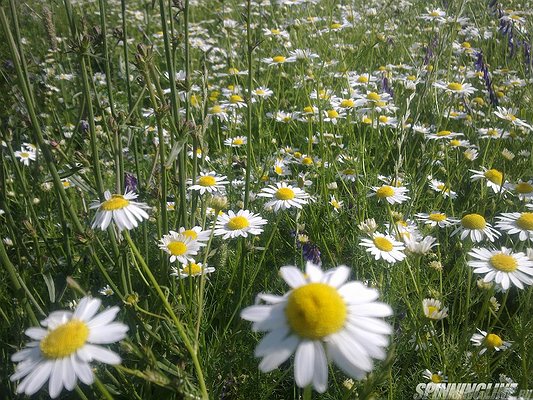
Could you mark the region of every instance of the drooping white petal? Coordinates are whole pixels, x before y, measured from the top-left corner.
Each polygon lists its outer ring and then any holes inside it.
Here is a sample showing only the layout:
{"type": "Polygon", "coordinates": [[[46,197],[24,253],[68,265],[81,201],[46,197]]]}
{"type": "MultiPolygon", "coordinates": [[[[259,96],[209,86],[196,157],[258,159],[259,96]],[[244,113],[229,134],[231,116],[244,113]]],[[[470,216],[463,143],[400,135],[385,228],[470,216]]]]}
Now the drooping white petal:
{"type": "Polygon", "coordinates": [[[298,386],[303,388],[307,386],[312,383],[313,377],[314,368],[315,360],[315,349],[312,340],[304,340],[297,346],[294,362],[294,373],[295,381],[298,386]]]}

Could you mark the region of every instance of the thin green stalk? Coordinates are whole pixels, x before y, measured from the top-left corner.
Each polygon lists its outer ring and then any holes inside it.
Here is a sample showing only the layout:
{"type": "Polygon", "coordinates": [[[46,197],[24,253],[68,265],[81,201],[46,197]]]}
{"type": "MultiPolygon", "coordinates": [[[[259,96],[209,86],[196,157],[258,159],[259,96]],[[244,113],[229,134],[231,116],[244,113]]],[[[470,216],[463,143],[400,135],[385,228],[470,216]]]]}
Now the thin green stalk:
{"type": "Polygon", "coordinates": [[[166,166],[165,141],[163,131],[161,113],[158,103],[156,99],[156,95],[152,84],[152,80],[150,76],[150,69],[146,62],[144,63],[144,68],[143,73],[148,90],[152,105],[155,111],[158,136],[159,164],[160,162],[160,179],[161,183],[160,188],[160,207],[162,230],[164,233],[168,232],[168,215],[166,206],[167,192],[167,187],[166,166]]]}
{"type": "Polygon", "coordinates": [[[129,69],[128,37],[126,18],[126,7],[125,0],[121,0],[121,7],[122,29],[123,51],[124,52],[125,76],[128,100],[128,112],[132,112],[134,108],[132,102],[132,95],[130,82],[129,77],[130,76],[129,69]]]}
{"type": "Polygon", "coordinates": [[[104,56],[105,63],[104,64],[106,76],[106,83],[111,112],[113,118],[116,118],[116,115],[114,102],[111,71],[110,64],[110,57],[108,52],[107,33],[106,15],[105,0],[99,0],[100,24],[101,25],[102,41],[104,56]]]}
{"type": "Polygon", "coordinates": [[[103,384],[100,379],[96,376],[95,377],[95,385],[100,392],[103,398],[107,400],[112,400],[114,399],[110,392],[107,389],[103,384]]]}
{"type": "MultiPolygon", "coordinates": [[[[216,218],[213,222],[208,243],[206,248],[204,251],[204,256],[202,266],[202,272],[200,278],[200,286],[198,296],[198,305],[197,320],[195,332],[195,348],[197,352],[199,345],[199,334],[203,312],[203,306],[205,283],[206,277],[204,273],[204,269],[206,265],[212,242],[216,225],[216,218]]],[[[218,214],[220,210],[215,209],[215,215],[219,215],[218,214]]]]}
{"type": "MultiPolygon", "coordinates": [[[[14,266],[11,262],[5,248],[4,244],[2,240],[0,240],[0,260],[2,265],[6,271],[8,275],[12,285],[17,293],[22,290],[22,287],[19,280],[17,272],[14,266]]],[[[22,301],[24,307],[30,319],[35,326],[39,326],[39,322],[34,313],[29,303],[26,298],[23,298],[22,301]]]]}
{"type": "Polygon", "coordinates": [[[93,170],[95,177],[96,188],[101,201],[103,201],[104,186],[101,173],[97,139],[96,134],[96,129],[94,119],[94,113],[92,105],[90,87],[87,72],[87,65],[86,54],[80,55],[81,75],[83,86],[84,96],[86,99],[86,104],[87,108],[90,139],[93,170]]]}
{"type": "Polygon", "coordinates": [[[248,66],[247,89],[247,127],[246,170],[245,186],[244,209],[247,209],[249,202],[250,188],[252,161],[252,95],[252,58],[253,48],[251,38],[251,0],[247,0],[246,6],[247,8],[246,22],[247,44],[247,62],[248,66]]]}
{"type": "Polygon", "coordinates": [[[303,396],[303,400],[311,400],[312,398],[312,387],[313,386],[309,385],[304,388],[303,396]]]}

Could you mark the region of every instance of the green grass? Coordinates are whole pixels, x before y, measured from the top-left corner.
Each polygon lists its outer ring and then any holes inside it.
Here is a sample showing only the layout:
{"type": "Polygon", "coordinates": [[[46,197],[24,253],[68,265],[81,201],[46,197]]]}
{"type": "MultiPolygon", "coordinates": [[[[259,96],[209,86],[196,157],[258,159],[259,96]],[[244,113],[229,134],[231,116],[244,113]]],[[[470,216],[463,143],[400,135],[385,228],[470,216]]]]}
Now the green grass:
{"type": "MultiPolygon", "coordinates": [[[[495,193],[484,179],[472,182],[470,170],[497,169],[505,182],[513,184],[533,178],[531,129],[497,117],[483,78],[476,75],[475,56],[481,50],[500,106],[515,109],[514,116],[528,124],[533,123],[531,73],[522,46],[514,56],[487,2],[480,0],[448,2],[447,22],[426,21],[419,17],[443,4],[323,1],[289,6],[276,3],[220,2],[127,1],[101,0],[91,2],[67,0],[49,2],[50,18],[37,0],[2,4],[0,131],[2,146],[0,153],[0,261],[5,272],[0,277],[0,397],[15,398],[17,383],[8,381],[16,366],[9,358],[29,341],[23,332],[55,310],[69,309],[87,293],[103,299],[104,306],[121,306],[117,319],[129,326],[128,338],[109,347],[122,356],[121,366],[92,363],[98,383],[63,392],[61,398],[172,399],[203,398],[222,399],[285,399],[310,398],[294,383],[293,356],[272,372],[261,373],[253,351],[264,334],[251,332],[251,324],[240,317],[241,310],[255,303],[257,293],[285,294],[289,289],[278,273],[285,264],[304,268],[310,245],[319,250],[323,270],[344,264],[351,268],[351,278],[379,290],[380,301],[390,305],[394,315],[385,319],[393,328],[385,360],[375,362],[372,372],[349,390],[344,384],[348,377],[331,363],[327,393],[313,393],[314,399],[411,399],[425,369],[444,372],[449,382],[499,382],[501,373],[526,390],[531,387],[532,352],[531,285],[502,291],[481,287],[469,264],[471,248],[510,248],[514,253],[530,251],[530,242],[504,232],[493,244],[486,240],[478,244],[451,235],[456,227],[430,228],[414,215],[438,210],[457,220],[470,213],[480,213],[493,227],[500,213],[529,211],[510,185],[495,193]],[[217,269],[207,276],[182,279],[169,275],[174,264],[156,244],[168,231],[197,225],[210,232],[214,226],[213,210],[249,210],[268,220],[261,235],[225,240],[215,235],[194,259],[217,269]],[[96,211],[88,207],[106,191],[124,193],[127,173],[136,177],[138,201],[149,204],[149,218],[127,233],[119,234],[113,223],[106,231],[91,228],[96,211]],[[397,236],[404,223],[436,238],[438,245],[423,255],[412,254],[392,265],[372,257],[359,242],[367,235],[359,224],[374,217],[379,232],[397,236]],[[288,182],[313,196],[309,204],[276,213],[265,209],[261,189],[277,182],[288,182]],[[327,121],[327,110],[344,111],[316,93],[363,100],[370,91],[382,94],[391,87],[392,99],[362,112],[360,104],[335,123],[327,121]],[[222,205],[187,188],[204,170],[227,176],[226,195],[222,205]],[[369,193],[382,184],[379,175],[402,180],[410,198],[401,204],[388,205],[369,193]],[[496,333],[511,344],[509,349],[481,354],[469,339],[479,330],[496,333]],[[213,106],[226,104],[233,89],[248,106],[235,109],[236,120],[225,121],[213,114],[213,106]],[[454,147],[445,140],[432,140],[413,127],[461,132],[466,147],[454,147]],[[270,67],[263,59],[288,55],[293,49],[308,49],[318,57],[270,67]],[[432,85],[438,81],[471,83],[478,91],[469,96],[450,95],[432,85]],[[422,300],[435,297],[448,309],[448,317],[436,322],[423,315],[422,300]],[[36,159],[25,165],[14,155],[28,142],[37,146],[36,159]],[[270,98],[250,100],[249,91],[261,86],[275,91],[270,98]],[[479,128],[501,128],[509,137],[481,138],[479,128]],[[431,188],[431,177],[457,193],[453,199],[431,188]],[[350,83],[349,76],[358,73],[376,80],[368,86],[350,83]],[[224,144],[225,138],[247,136],[248,144],[233,148],[224,144]],[[274,163],[282,158],[289,172],[284,176],[275,175],[274,163]],[[399,120],[391,126],[378,124],[380,115],[399,120]],[[344,203],[338,211],[330,203],[331,195],[344,203]],[[115,290],[109,297],[98,292],[108,284],[115,290]],[[466,149],[477,150],[477,159],[466,158],[466,149]],[[309,105],[317,108],[312,118],[303,112],[309,105]],[[341,176],[349,170],[356,172],[354,181],[341,176]],[[275,120],[276,112],[287,112],[290,118],[275,120]],[[243,75],[227,74],[230,68],[237,68],[243,75]],[[172,84],[167,77],[183,72],[172,84]],[[417,78],[415,90],[405,85],[417,78]],[[202,158],[189,156],[200,148],[202,158]]],[[[531,14],[513,26],[514,39],[531,43],[531,14]]],[[[514,11],[529,11],[530,1],[512,2],[514,11]]],[[[48,398],[46,384],[34,398],[48,398]]],[[[513,15],[508,4],[501,5],[507,15],[513,15]]]]}

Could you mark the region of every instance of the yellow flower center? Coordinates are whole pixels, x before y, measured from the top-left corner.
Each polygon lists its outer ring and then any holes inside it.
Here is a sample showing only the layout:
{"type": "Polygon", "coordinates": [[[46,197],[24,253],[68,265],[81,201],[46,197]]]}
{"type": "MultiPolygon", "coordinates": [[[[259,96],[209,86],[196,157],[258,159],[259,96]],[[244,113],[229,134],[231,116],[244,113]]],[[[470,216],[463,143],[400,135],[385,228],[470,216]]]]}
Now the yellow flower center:
{"type": "Polygon", "coordinates": [[[235,145],[240,145],[244,144],[244,140],[241,138],[235,138],[232,143],[235,145]]]}
{"type": "Polygon", "coordinates": [[[436,374],[432,374],[431,379],[432,382],[435,383],[441,383],[442,381],[442,377],[440,375],[436,374]]]}
{"type": "Polygon", "coordinates": [[[529,193],[533,192],[533,185],[530,184],[525,182],[521,182],[516,185],[515,190],[518,193],[522,194],[529,193]]]}
{"type": "Polygon", "coordinates": [[[189,229],[191,230],[186,230],[181,233],[183,235],[192,239],[192,240],[196,240],[198,236],[197,232],[193,231],[195,230],[189,229]]]}
{"type": "Polygon", "coordinates": [[[436,17],[440,16],[439,12],[437,11],[433,11],[428,14],[432,17],[436,17]]]}
{"type": "Polygon", "coordinates": [[[343,174],[348,175],[355,175],[355,170],[353,169],[345,169],[344,171],[343,169],[343,174]]]}
{"type": "Polygon", "coordinates": [[[442,130],[437,133],[437,136],[441,137],[448,136],[451,134],[451,131],[446,130],[442,130]]]}
{"type": "Polygon", "coordinates": [[[474,230],[480,230],[485,228],[486,226],[486,222],[483,216],[482,216],[478,214],[474,213],[472,214],[468,214],[464,216],[461,220],[461,223],[464,228],[474,230]]]}
{"type": "Polygon", "coordinates": [[[428,219],[432,221],[438,222],[446,220],[447,216],[445,214],[441,213],[433,213],[429,215],[428,219]]]}
{"type": "Polygon", "coordinates": [[[360,83],[368,83],[369,79],[367,76],[364,76],[362,75],[358,77],[357,82],[360,83]]]}
{"type": "Polygon", "coordinates": [[[182,273],[190,276],[191,275],[196,275],[201,274],[202,270],[202,267],[199,265],[195,263],[191,263],[182,268],[182,273]]]}
{"type": "Polygon", "coordinates": [[[521,214],[521,216],[516,220],[516,224],[521,228],[527,230],[533,230],[533,213],[529,212],[525,212],[521,214]]]}
{"type": "Polygon", "coordinates": [[[378,93],[374,92],[371,92],[367,95],[367,99],[373,101],[378,101],[382,98],[381,97],[378,93]]]}
{"type": "Polygon", "coordinates": [[[499,253],[492,256],[489,261],[492,267],[500,271],[507,272],[512,272],[516,270],[518,266],[518,264],[514,257],[510,255],[502,253],[499,253]]]}
{"type": "Polygon", "coordinates": [[[220,105],[216,105],[211,108],[211,112],[215,114],[221,113],[223,110],[221,106],[220,105]]]}
{"type": "Polygon", "coordinates": [[[29,152],[20,152],[21,159],[22,158],[28,158],[30,156],[29,152]]]}
{"type": "Polygon", "coordinates": [[[239,73],[239,70],[236,68],[229,68],[228,70],[228,74],[234,75],[239,73]]]}
{"type": "Polygon", "coordinates": [[[376,191],[377,198],[385,198],[390,197],[394,195],[394,190],[391,186],[385,185],[381,187],[376,191]]]}
{"type": "Polygon", "coordinates": [[[121,209],[126,207],[130,204],[129,200],[125,199],[123,195],[115,194],[114,193],[110,199],[103,202],[100,207],[103,210],[107,211],[111,211],[121,209]]]}
{"type": "Polygon", "coordinates": [[[247,218],[243,216],[237,216],[230,218],[230,219],[227,224],[227,227],[231,230],[240,230],[248,227],[249,226],[249,222],[247,218]]]}
{"type": "Polygon", "coordinates": [[[184,243],[180,241],[173,241],[168,244],[167,247],[171,254],[175,256],[180,256],[186,253],[187,249],[187,245],[184,243]]]}
{"type": "Polygon", "coordinates": [[[258,89],[254,92],[258,95],[264,95],[265,93],[265,91],[261,89],[258,89]]]}
{"type": "Polygon", "coordinates": [[[449,142],[452,147],[455,147],[460,146],[461,142],[459,140],[455,139],[454,139],[449,142]]]}
{"type": "Polygon", "coordinates": [[[305,107],[304,107],[303,111],[306,113],[312,113],[310,114],[314,113],[314,110],[312,106],[307,106],[305,107]]]}
{"type": "Polygon", "coordinates": [[[238,95],[231,95],[229,101],[233,104],[244,101],[242,97],[238,95]]]}
{"type": "Polygon", "coordinates": [[[353,107],[355,104],[353,100],[351,99],[343,99],[340,104],[341,107],[353,107]]]}
{"type": "Polygon", "coordinates": [[[410,81],[414,81],[416,80],[416,76],[412,75],[410,75],[405,78],[410,81]]]}
{"type": "Polygon", "coordinates": [[[468,42],[466,41],[462,43],[462,47],[465,48],[471,48],[471,44],[468,42]]]}
{"type": "Polygon", "coordinates": [[[334,287],[323,283],[311,283],[293,290],[289,297],[285,311],[288,323],[291,328],[298,336],[314,340],[321,339],[342,329],[346,321],[347,309],[345,302],[334,287]]]}
{"type": "Polygon", "coordinates": [[[463,89],[463,85],[461,83],[455,82],[453,82],[449,84],[448,83],[447,88],[453,91],[461,91],[463,89]]]}
{"type": "Polygon", "coordinates": [[[295,195],[294,191],[290,188],[286,187],[281,187],[283,188],[280,188],[276,191],[275,196],[278,200],[289,200],[294,199],[295,195]]]}
{"type": "Polygon", "coordinates": [[[313,159],[310,157],[304,157],[302,161],[302,164],[307,165],[312,165],[313,163],[313,159]]]}
{"type": "Polygon", "coordinates": [[[333,119],[338,117],[339,115],[337,111],[335,110],[328,110],[327,112],[328,118],[333,119]]]}
{"type": "Polygon", "coordinates": [[[272,30],[271,28],[271,33],[274,35],[278,35],[282,32],[278,29],[273,28],[272,30]]]}
{"type": "Polygon", "coordinates": [[[381,251],[389,252],[393,250],[393,243],[389,240],[386,238],[377,236],[373,240],[374,245],[381,251]]]}
{"type": "Polygon", "coordinates": [[[434,306],[428,306],[428,310],[427,311],[428,313],[428,317],[431,317],[434,313],[438,313],[439,312],[439,308],[434,306]]]}
{"type": "Polygon", "coordinates": [[[282,63],[286,61],[286,58],[283,56],[276,56],[272,58],[272,61],[276,63],[282,63]]]}
{"type": "Polygon", "coordinates": [[[207,187],[210,186],[214,186],[216,183],[216,178],[210,175],[206,175],[208,176],[203,176],[198,179],[198,184],[201,186],[207,187]]]}
{"type": "Polygon", "coordinates": [[[53,330],[40,342],[39,346],[42,353],[45,357],[50,359],[63,358],[71,355],[84,346],[89,335],[89,329],[85,323],[79,320],[72,320],[59,326],[53,330]]]}
{"type": "Polygon", "coordinates": [[[389,119],[387,116],[381,115],[383,116],[379,116],[379,118],[378,118],[381,123],[387,123],[389,119]]]}
{"type": "Polygon", "coordinates": [[[485,178],[486,178],[490,181],[497,184],[497,185],[501,186],[503,179],[503,174],[499,171],[495,169],[489,169],[491,170],[487,170],[484,174],[485,178]]]}
{"type": "Polygon", "coordinates": [[[341,28],[342,25],[339,23],[335,23],[331,24],[330,28],[333,29],[337,29],[341,28]]]}
{"type": "Polygon", "coordinates": [[[499,347],[503,345],[503,340],[498,335],[494,334],[490,333],[492,334],[488,334],[485,339],[485,343],[487,347],[492,349],[496,347],[499,347]]]}

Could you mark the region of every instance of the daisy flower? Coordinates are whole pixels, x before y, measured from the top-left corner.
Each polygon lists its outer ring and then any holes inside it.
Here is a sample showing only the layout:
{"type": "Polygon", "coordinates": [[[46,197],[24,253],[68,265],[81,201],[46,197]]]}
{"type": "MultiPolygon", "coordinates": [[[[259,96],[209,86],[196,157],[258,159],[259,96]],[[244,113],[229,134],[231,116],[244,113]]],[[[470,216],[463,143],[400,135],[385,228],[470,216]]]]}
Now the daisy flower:
{"type": "Polygon", "coordinates": [[[257,195],[260,197],[264,197],[273,199],[264,204],[266,209],[272,208],[276,212],[282,209],[288,209],[292,207],[302,208],[302,205],[307,204],[309,200],[310,195],[298,187],[294,187],[284,182],[274,184],[262,189],[262,191],[257,195]]]}
{"type": "Polygon", "coordinates": [[[444,198],[449,197],[453,198],[454,200],[457,196],[456,192],[452,191],[445,183],[436,179],[431,179],[430,182],[430,186],[432,190],[441,194],[444,198]]]}
{"type": "Polygon", "coordinates": [[[406,237],[404,235],[403,240],[407,251],[414,254],[426,254],[430,252],[432,248],[438,245],[435,237],[429,236],[422,237],[415,235],[411,235],[406,237]]]}
{"type": "Polygon", "coordinates": [[[316,265],[308,261],[305,273],[293,266],[281,267],[280,275],[292,289],[283,296],[259,293],[258,298],[267,303],[248,307],[241,312],[241,318],[253,322],[252,329],[256,331],[264,331],[268,332],[256,348],[255,355],[262,358],[259,367],[262,372],[269,372],[278,367],[294,353],[294,376],[296,384],[301,388],[312,384],[316,392],[323,393],[327,390],[328,374],[328,358],[350,377],[362,379],[373,367],[373,358],[383,360],[386,355],[384,347],[388,345],[388,336],[392,331],[392,327],[380,318],[392,315],[392,310],[388,305],[375,301],[378,297],[378,292],[356,281],[347,282],[350,272],[349,267],[341,266],[324,272],[316,265]]]}
{"type": "MultiPolygon", "coordinates": [[[[200,192],[200,195],[202,195],[206,192],[212,194],[216,192],[221,192],[225,189],[225,185],[230,182],[225,179],[228,177],[218,175],[213,171],[206,173],[201,173],[199,177],[196,179],[196,183],[188,188],[190,190],[195,190],[200,192]]],[[[192,184],[192,180],[188,180],[188,184],[192,184]]]]}
{"type": "Polygon", "coordinates": [[[335,196],[336,195],[330,195],[330,199],[329,203],[333,208],[335,212],[339,213],[339,211],[343,206],[343,201],[341,200],[337,200],[335,196]]]}
{"type": "Polygon", "coordinates": [[[17,393],[24,393],[29,396],[34,395],[47,381],[50,398],[56,398],[64,388],[70,391],[74,389],[78,379],[89,386],[94,380],[93,370],[89,364],[92,360],[114,365],[120,364],[121,358],[114,352],[100,345],[113,343],[124,339],[129,327],[119,322],[113,322],[119,310],[119,307],[111,307],[102,312],[97,314],[102,301],[89,297],[83,297],[73,311],[54,311],[40,324],[45,328],[37,327],[30,328],[24,333],[34,341],[28,343],[26,347],[13,355],[10,360],[18,363],[14,374],[10,378],[11,382],[22,379],[17,388],[17,393]]]}
{"type": "Polygon", "coordinates": [[[186,263],[190,260],[193,260],[193,256],[197,255],[200,248],[201,247],[206,245],[193,239],[189,236],[174,231],[170,231],[168,235],[164,235],[160,240],[158,245],[160,249],[164,251],[170,255],[170,262],[174,262],[177,260],[182,263],[186,263]]]}
{"type": "Polygon", "coordinates": [[[438,81],[433,84],[433,86],[446,92],[455,95],[465,95],[467,96],[474,93],[476,90],[471,84],[467,83],[452,82],[448,83],[443,81],[438,81]]]}
{"type": "Polygon", "coordinates": [[[223,236],[223,239],[234,238],[241,236],[244,237],[248,237],[248,235],[258,235],[263,232],[262,225],[268,224],[268,221],[253,213],[248,210],[240,210],[236,213],[230,210],[227,214],[225,213],[218,216],[214,232],[215,236],[223,236]]]}
{"type": "Polygon", "coordinates": [[[367,238],[363,238],[359,244],[364,247],[367,247],[366,251],[372,254],[376,260],[382,259],[391,264],[395,263],[398,261],[402,261],[406,256],[403,252],[405,249],[404,243],[398,241],[391,236],[376,232],[373,234],[371,239],[367,238]]]}
{"type": "Polygon", "coordinates": [[[443,383],[447,382],[448,380],[447,376],[441,371],[437,371],[436,373],[431,372],[429,369],[425,369],[423,373],[423,377],[436,384],[443,383]]]}
{"type": "Polygon", "coordinates": [[[220,120],[224,122],[228,120],[229,116],[225,106],[216,104],[216,105],[212,106],[208,111],[208,115],[211,115],[216,117],[220,120]]]}
{"type": "Polygon", "coordinates": [[[111,195],[110,191],[105,191],[104,195],[105,199],[103,202],[95,201],[90,205],[90,209],[97,209],[97,211],[91,227],[93,229],[97,227],[102,230],[106,230],[112,220],[115,224],[120,232],[125,229],[130,230],[138,226],[138,222],[150,218],[145,210],[150,207],[144,203],[134,201],[139,195],[126,190],[125,195],[115,194],[111,195]]]}
{"type": "Polygon", "coordinates": [[[520,200],[525,201],[531,201],[533,198],[533,181],[530,180],[526,182],[521,181],[516,184],[506,183],[505,187],[510,190],[517,195],[520,200]]]}
{"type": "Polygon", "coordinates": [[[448,316],[447,310],[448,312],[448,307],[442,307],[442,303],[438,300],[431,298],[427,298],[422,301],[424,315],[428,318],[434,320],[439,320],[443,319],[448,316]]]}
{"type": "Polygon", "coordinates": [[[497,106],[497,111],[493,111],[495,115],[504,120],[511,122],[511,124],[519,127],[523,127],[528,129],[533,130],[533,127],[526,122],[516,117],[517,110],[511,108],[507,109],[503,107],[497,106]]]}
{"type": "Polygon", "coordinates": [[[296,61],[296,57],[287,57],[280,55],[278,55],[273,57],[263,58],[262,61],[270,66],[279,65],[281,65],[285,63],[291,63],[296,61]]]}
{"type": "Polygon", "coordinates": [[[208,230],[203,230],[200,226],[196,226],[190,229],[186,229],[185,227],[180,227],[178,231],[178,233],[191,238],[193,240],[195,240],[199,242],[207,242],[209,239],[210,235],[210,231],[208,230]]]}
{"type": "Polygon", "coordinates": [[[463,136],[463,134],[458,132],[455,132],[447,130],[442,130],[435,133],[426,135],[427,140],[428,139],[436,140],[443,139],[448,139],[460,136],[463,136]]]}
{"type": "Polygon", "coordinates": [[[215,267],[208,267],[206,264],[205,266],[201,263],[196,263],[192,258],[190,261],[182,264],[181,268],[172,267],[171,275],[183,279],[189,277],[194,277],[202,275],[211,273],[215,271],[215,267]]]}
{"type": "Polygon", "coordinates": [[[35,161],[36,159],[36,153],[37,152],[26,149],[22,149],[22,150],[14,152],[16,158],[18,158],[25,166],[29,166],[30,165],[30,161],[35,161]]]}
{"type": "Polygon", "coordinates": [[[246,144],[247,142],[247,137],[243,136],[237,136],[235,137],[229,138],[224,141],[224,143],[226,146],[233,147],[240,147],[246,144]]]}
{"type": "Polygon", "coordinates": [[[441,22],[443,22],[446,15],[446,12],[438,8],[431,10],[430,10],[426,8],[426,14],[422,14],[418,17],[426,21],[432,21],[437,20],[441,22]]]}
{"type": "Polygon", "coordinates": [[[496,223],[496,227],[505,232],[509,234],[519,234],[519,241],[533,240],[533,213],[529,212],[523,212],[521,213],[515,212],[513,213],[503,213],[497,217],[500,220],[496,223]]]}
{"type": "Polygon", "coordinates": [[[433,227],[437,226],[443,228],[451,225],[458,222],[458,221],[450,218],[445,214],[437,211],[433,211],[428,214],[426,213],[420,213],[414,214],[418,219],[426,225],[433,227]]]}
{"type": "Polygon", "coordinates": [[[383,185],[380,187],[371,187],[375,191],[368,196],[375,196],[381,200],[385,200],[392,205],[395,204],[400,204],[404,202],[410,198],[407,196],[408,190],[406,187],[398,186],[383,185]]]}
{"type": "Polygon", "coordinates": [[[273,95],[273,91],[270,89],[262,86],[252,90],[252,95],[260,98],[264,99],[268,98],[273,95]]]}
{"type": "Polygon", "coordinates": [[[472,169],[468,171],[475,173],[471,177],[471,181],[476,181],[482,179],[486,179],[487,186],[491,188],[494,193],[498,193],[502,190],[503,178],[503,173],[496,169],[489,169],[483,168],[483,171],[472,170],[472,169]]]}
{"type": "Polygon", "coordinates": [[[484,217],[476,213],[475,213],[465,215],[459,222],[458,227],[452,232],[451,237],[460,232],[461,232],[460,237],[463,241],[468,235],[473,242],[481,242],[485,237],[491,242],[498,238],[501,234],[490,225],[486,221],[484,217]]]}
{"type": "Polygon", "coordinates": [[[474,248],[467,254],[474,259],[468,261],[468,265],[474,268],[474,273],[485,274],[483,281],[487,283],[493,281],[501,286],[506,291],[512,284],[521,289],[525,288],[523,284],[529,285],[533,284],[533,260],[530,260],[527,255],[521,252],[513,253],[512,250],[502,247],[501,250],[491,250],[483,248],[474,248]]]}
{"type": "Polygon", "coordinates": [[[470,340],[474,346],[483,347],[478,354],[480,355],[484,354],[488,350],[497,350],[495,351],[505,350],[511,346],[510,342],[503,341],[499,335],[492,333],[488,333],[479,329],[476,329],[480,332],[473,335],[470,340]]]}

